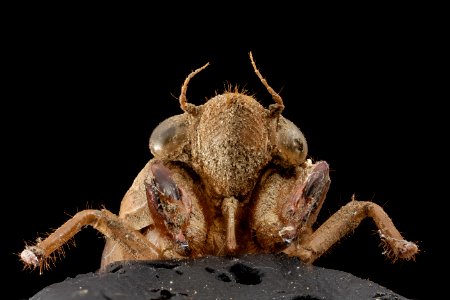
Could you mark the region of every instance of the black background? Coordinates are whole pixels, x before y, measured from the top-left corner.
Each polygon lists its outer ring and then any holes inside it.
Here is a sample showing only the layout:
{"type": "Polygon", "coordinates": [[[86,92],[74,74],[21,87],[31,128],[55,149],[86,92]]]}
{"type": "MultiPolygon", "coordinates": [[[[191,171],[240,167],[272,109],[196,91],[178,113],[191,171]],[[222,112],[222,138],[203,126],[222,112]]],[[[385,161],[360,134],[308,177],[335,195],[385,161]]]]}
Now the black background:
{"type": "Polygon", "coordinates": [[[12,299],[29,297],[48,285],[82,273],[93,272],[98,268],[104,239],[91,228],[87,228],[75,237],[76,247],[66,248],[66,255],[41,276],[35,271],[24,270],[17,256],[26,244],[59,226],[80,209],[105,207],[118,214],[120,201],[136,175],[149,159],[148,140],[153,128],[165,118],[182,112],[177,100],[182,82],[190,71],[210,61],[210,66],[191,81],[187,94],[189,101],[199,105],[231,83],[251,91],[263,105],[268,106],[272,100],[252,70],[248,55],[252,51],[258,67],[269,83],[283,97],[286,108],[283,115],[299,126],[308,140],[310,157],[315,160],[325,160],[330,164],[332,185],[319,218],[320,223],[356,195],[359,200],[371,200],[383,206],[406,239],[419,242],[421,250],[415,261],[391,263],[383,256],[375,226],[366,219],[357,230],[318,261],[317,265],[349,272],[359,277],[372,280],[408,298],[423,299],[440,292],[436,270],[447,261],[438,254],[445,223],[445,153],[442,143],[446,140],[445,111],[439,103],[449,98],[441,94],[444,88],[444,54],[440,20],[417,8],[386,13],[389,9],[369,12],[364,9],[357,13],[336,14],[331,10],[326,16],[320,11],[296,13],[290,8],[263,8],[264,14],[231,10],[225,14],[207,13],[193,16],[185,11],[183,18],[172,12],[104,7],[94,12],[87,9],[62,9],[57,13],[34,14],[33,8],[11,11],[12,16],[5,26],[2,63],[3,83],[2,119],[3,155],[3,238],[1,254],[7,282],[5,286],[12,299]]]}

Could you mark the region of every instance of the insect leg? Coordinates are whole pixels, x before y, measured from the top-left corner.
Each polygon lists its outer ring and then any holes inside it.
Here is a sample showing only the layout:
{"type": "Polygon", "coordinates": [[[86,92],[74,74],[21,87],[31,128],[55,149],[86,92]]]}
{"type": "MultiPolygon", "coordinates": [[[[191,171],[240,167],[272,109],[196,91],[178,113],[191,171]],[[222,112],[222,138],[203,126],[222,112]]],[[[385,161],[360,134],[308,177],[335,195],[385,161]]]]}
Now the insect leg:
{"type": "Polygon", "coordinates": [[[171,162],[163,162],[158,160],[154,160],[151,165],[149,174],[144,183],[149,210],[153,220],[155,229],[162,234],[169,237],[173,244],[175,251],[184,256],[202,254],[207,236],[207,226],[205,218],[205,212],[201,199],[201,185],[193,172],[183,165],[171,162]]]}
{"type": "Polygon", "coordinates": [[[163,257],[163,253],[149,241],[140,233],[129,226],[126,222],[104,208],[103,210],[84,210],[79,212],[51,234],[45,239],[39,242],[34,246],[27,246],[20,255],[23,262],[28,266],[35,267],[39,267],[41,274],[44,267],[47,267],[47,260],[51,255],[65,244],[84,227],[88,225],[96,229],[109,238],[116,241],[127,250],[136,259],[153,259],[163,257]]]}
{"type": "Polygon", "coordinates": [[[402,259],[409,260],[414,258],[414,255],[418,253],[418,247],[415,243],[404,240],[402,236],[396,228],[392,221],[385,211],[378,205],[369,201],[357,201],[353,200],[341,208],[326,221],[311,235],[309,240],[303,244],[301,244],[291,253],[291,249],[287,249],[287,253],[292,255],[299,256],[303,261],[311,263],[328,250],[329,248],[343,237],[355,230],[362,220],[368,217],[372,218],[378,229],[379,234],[384,246],[384,254],[393,260],[402,259]]]}
{"type": "Polygon", "coordinates": [[[254,197],[254,206],[252,210],[251,221],[251,227],[259,245],[264,249],[273,252],[284,249],[299,239],[303,238],[305,231],[309,233],[311,225],[315,222],[318,213],[324,200],[330,184],[329,171],[327,163],[322,161],[314,164],[309,161],[307,161],[305,166],[299,167],[289,172],[283,173],[269,169],[262,179],[256,190],[254,197]]]}

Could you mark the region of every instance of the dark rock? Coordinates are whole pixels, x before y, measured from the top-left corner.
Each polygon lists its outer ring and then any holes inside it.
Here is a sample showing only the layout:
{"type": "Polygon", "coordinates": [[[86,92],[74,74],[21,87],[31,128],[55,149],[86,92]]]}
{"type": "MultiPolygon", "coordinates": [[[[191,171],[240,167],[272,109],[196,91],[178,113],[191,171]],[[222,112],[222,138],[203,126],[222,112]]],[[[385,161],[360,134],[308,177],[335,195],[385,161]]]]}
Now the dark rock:
{"type": "Polygon", "coordinates": [[[260,254],[262,255],[247,255],[236,257],[210,257],[172,261],[144,261],[113,263],[107,268],[106,272],[82,274],[48,286],[33,296],[31,300],[72,299],[147,299],[287,299],[291,300],[338,299],[360,299],[398,300],[406,298],[371,281],[362,279],[348,273],[304,264],[295,258],[284,255],[260,254]]]}

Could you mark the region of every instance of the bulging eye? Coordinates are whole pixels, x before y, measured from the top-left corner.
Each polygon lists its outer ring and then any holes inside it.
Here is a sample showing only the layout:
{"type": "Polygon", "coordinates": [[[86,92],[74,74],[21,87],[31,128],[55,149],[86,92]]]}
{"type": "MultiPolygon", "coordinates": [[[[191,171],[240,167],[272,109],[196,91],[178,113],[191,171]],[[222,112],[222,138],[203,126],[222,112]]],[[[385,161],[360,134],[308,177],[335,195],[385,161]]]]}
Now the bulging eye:
{"type": "Polygon", "coordinates": [[[306,140],[303,134],[297,126],[293,123],[280,115],[277,132],[277,145],[279,162],[285,166],[294,166],[303,163],[306,159],[308,151],[308,148],[306,140]]]}
{"type": "Polygon", "coordinates": [[[188,142],[188,129],[187,114],[182,114],[180,115],[176,115],[169,118],[160,123],[153,131],[150,137],[149,146],[151,153],[158,158],[172,158],[182,153],[183,148],[188,142]]]}

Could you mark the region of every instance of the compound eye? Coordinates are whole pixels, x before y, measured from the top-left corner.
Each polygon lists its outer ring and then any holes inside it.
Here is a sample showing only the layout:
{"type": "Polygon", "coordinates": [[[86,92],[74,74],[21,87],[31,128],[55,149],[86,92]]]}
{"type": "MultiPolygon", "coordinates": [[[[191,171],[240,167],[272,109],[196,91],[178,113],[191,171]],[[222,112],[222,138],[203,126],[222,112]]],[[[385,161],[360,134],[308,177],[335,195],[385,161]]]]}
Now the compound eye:
{"type": "Polygon", "coordinates": [[[187,134],[188,130],[187,115],[183,114],[180,115],[176,115],[169,118],[160,123],[153,131],[150,137],[149,146],[151,152],[155,157],[160,158],[167,158],[176,156],[181,153],[184,147],[188,142],[187,134]]]}
{"type": "Polygon", "coordinates": [[[299,165],[305,161],[308,153],[308,148],[306,140],[303,134],[297,126],[293,123],[285,118],[280,116],[278,127],[277,136],[277,141],[278,155],[280,160],[283,165],[292,166],[299,165]]]}

